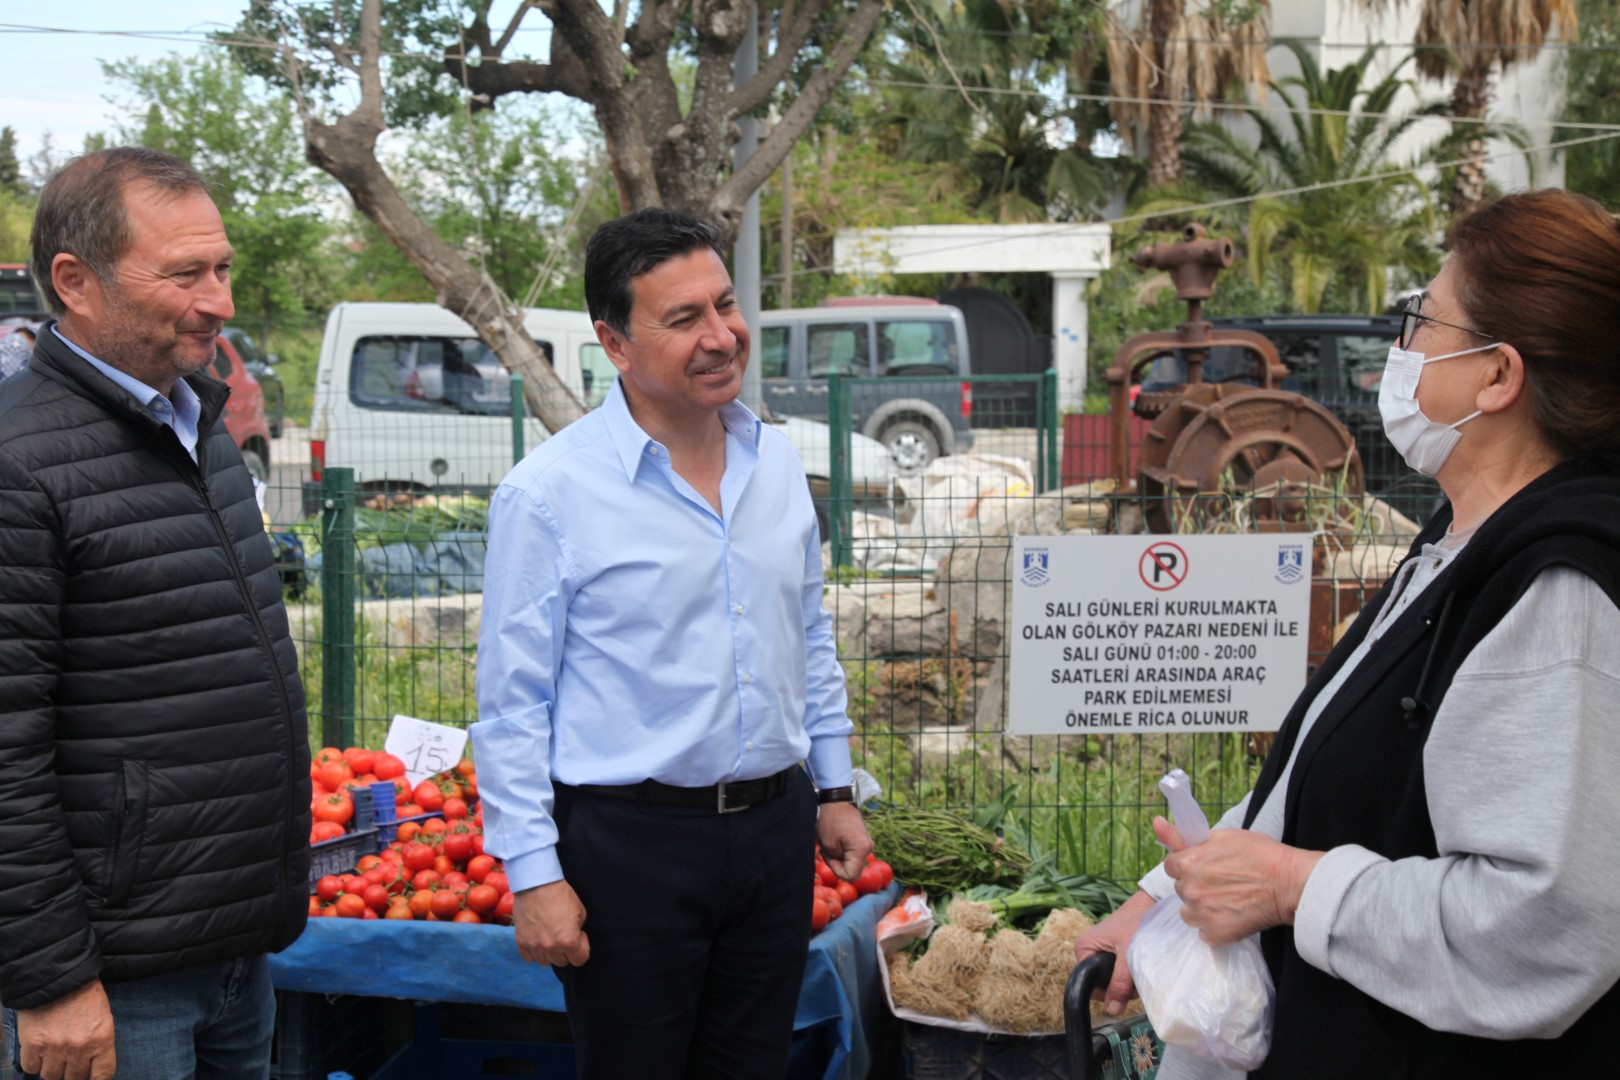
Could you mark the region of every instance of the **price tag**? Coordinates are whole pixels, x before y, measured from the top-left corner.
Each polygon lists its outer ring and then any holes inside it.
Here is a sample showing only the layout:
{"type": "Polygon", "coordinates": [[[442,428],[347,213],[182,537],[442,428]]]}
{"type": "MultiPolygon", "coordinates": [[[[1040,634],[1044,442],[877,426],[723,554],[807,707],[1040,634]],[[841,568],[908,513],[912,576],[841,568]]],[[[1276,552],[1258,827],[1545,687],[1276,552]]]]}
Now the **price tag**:
{"type": "Polygon", "coordinates": [[[405,763],[407,780],[414,786],[436,774],[453,768],[464,754],[468,736],[466,730],[396,714],[393,718],[385,743],[385,751],[398,757],[405,763]]]}

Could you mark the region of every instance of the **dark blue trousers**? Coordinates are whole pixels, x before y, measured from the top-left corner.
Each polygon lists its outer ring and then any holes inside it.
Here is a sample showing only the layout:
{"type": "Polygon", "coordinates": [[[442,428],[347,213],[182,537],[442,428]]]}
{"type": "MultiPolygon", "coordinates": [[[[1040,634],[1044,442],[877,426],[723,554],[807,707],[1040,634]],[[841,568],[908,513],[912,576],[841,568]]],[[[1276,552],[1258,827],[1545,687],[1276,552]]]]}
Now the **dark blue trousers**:
{"type": "Polygon", "coordinates": [[[664,806],[557,788],[558,851],[565,876],[584,904],[591,955],[583,967],[558,969],[576,1047],[579,1075],[588,1080],[675,1080],[779,1080],[784,1075],[810,934],[816,806],[813,788],[804,771],[796,769],[782,794],[738,813],[664,806]]]}

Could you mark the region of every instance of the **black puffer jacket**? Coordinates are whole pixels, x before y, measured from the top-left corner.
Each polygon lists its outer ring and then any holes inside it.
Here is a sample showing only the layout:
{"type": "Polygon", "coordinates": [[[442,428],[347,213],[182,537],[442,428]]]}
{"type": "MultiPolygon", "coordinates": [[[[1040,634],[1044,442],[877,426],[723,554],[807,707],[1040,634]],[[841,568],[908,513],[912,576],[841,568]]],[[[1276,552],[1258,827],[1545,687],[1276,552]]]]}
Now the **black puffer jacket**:
{"type": "Polygon", "coordinates": [[[29,368],[0,384],[0,1000],[14,1009],[46,1004],[96,977],[116,981],[283,948],[300,934],[307,914],[309,752],[303,694],[277,575],[248,472],[221,419],[228,389],[203,375],[186,380],[202,402],[195,464],[170,428],[153,420],[133,397],[43,329],[29,368]]]}

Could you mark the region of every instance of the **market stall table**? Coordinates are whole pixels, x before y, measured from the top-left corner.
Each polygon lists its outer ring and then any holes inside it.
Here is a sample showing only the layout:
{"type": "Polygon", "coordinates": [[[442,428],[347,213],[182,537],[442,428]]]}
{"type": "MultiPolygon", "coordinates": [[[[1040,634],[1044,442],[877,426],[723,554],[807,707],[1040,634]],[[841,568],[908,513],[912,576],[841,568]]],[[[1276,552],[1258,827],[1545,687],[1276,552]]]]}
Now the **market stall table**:
{"type": "MultiPolygon", "coordinates": [[[[452,1003],[514,1007],[560,1013],[564,1009],[562,989],[551,970],[521,961],[512,928],[445,923],[317,918],[293,946],[271,957],[272,982],[278,991],[409,999],[429,1004],[452,1003]]],[[[901,889],[893,884],[879,893],[861,898],[812,939],[794,1024],[795,1036],[790,1075],[796,1079],[861,1080],[871,1065],[866,1036],[884,1007],[875,940],[875,923],[895,902],[901,889]]],[[[418,1017],[417,1044],[400,1052],[399,1060],[437,1052],[423,1044],[424,1033],[436,1032],[437,1015],[418,1017]]],[[[399,1068],[374,1074],[382,1078],[413,1075],[399,1068]]],[[[571,1061],[571,1051],[558,1047],[557,1061],[571,1061]]]]}

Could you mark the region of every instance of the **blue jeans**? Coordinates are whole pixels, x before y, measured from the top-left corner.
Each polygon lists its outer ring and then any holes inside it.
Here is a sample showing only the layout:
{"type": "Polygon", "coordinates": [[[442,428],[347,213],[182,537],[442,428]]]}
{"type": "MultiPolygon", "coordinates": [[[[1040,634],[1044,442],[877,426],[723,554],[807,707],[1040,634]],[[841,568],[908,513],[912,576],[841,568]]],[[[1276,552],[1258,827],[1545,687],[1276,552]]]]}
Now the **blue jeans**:
{"type": "MultiPolygon", "coordinates": [[[[267,956],[207,963],[139,980],[104,984],[114,1019],[117,1080],[251,1080],[268,1077],[275,1022],[275,1002],[267,956]]],[[[21,1073],[15,1014],[7,1009],[8,1051],[19,1070],[20,1080],[33,1080],[31,1074],[21,1073]]]]}

